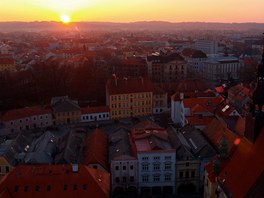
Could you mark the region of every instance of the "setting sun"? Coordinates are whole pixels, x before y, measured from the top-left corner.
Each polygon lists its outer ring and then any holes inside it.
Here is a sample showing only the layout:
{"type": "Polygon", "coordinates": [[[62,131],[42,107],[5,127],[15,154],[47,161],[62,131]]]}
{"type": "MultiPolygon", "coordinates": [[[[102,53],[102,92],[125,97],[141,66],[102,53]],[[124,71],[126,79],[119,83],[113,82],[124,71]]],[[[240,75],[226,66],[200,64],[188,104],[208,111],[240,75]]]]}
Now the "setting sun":
{"type": "Polygon", "coordinates": [[[71,20],[69,16],[65,15],[61,16],[61,21],[66,24],[70,22],[71,20]]]}

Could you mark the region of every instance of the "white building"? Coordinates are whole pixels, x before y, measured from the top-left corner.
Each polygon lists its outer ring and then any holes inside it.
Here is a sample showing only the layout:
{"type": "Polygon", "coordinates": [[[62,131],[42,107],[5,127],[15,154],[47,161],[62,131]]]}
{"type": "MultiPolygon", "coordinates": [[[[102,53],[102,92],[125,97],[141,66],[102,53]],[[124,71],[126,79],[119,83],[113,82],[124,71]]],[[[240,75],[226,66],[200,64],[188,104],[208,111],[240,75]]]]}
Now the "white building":
{"type": "Polygon", "coordinates": [[[96,121],[109,120],[109,111],[110,111],[108,106],[101,106],[99,107],[92,107],[82,108],[81,111],[81,122],[89,122],[96,121]]]}
{"type": "Polygon", "coordinates": [[[175,149],[173,149],[170,143],[168,138],[168,134],[166,130],[149,121],[145,121],[147,122],[139,123],[132,131],[132,141],[134,145],[137,155],[138,163],[138,188],[140,193],[152,193],[153,195],[163,193],[175,194],[175,174],[176,154],[175,149]]]}
{"type": "Polygon", "coordinates": [[[243,67],[244,63],[236,57],[232,56],[227,56],[219,55],[217,56],[213,56],[207,59],[204,63],[202,73],[203,77],[208,80],[227,80],[231,78],[231,77],[234,79],[239,79],[239,75],[241,67],[243,67]]]}
{"type": "Polygon", "coordinates": [[[195,48],[196,50],[200,50],[207,54],[207,55],[210,54],[217,54],[218,50],[218,45],[217,41],[213,40],[197,40],[195,43],[195,48]]]}

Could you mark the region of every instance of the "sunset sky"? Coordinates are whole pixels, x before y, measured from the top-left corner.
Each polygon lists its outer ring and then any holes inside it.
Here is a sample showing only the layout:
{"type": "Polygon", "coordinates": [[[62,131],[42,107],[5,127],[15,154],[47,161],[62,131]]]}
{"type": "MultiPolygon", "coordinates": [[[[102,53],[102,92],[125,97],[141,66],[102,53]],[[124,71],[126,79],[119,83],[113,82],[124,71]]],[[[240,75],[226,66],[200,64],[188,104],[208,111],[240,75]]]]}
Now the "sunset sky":
{"type": "Polygon", "coordinates": [[[59,21],[62,15],[70,16],[72,21],[100,21],[123,22],[146,21],[158,20],[159,21],[184,22],[192,21],[219,22],[257,22],[264,23],[264,14],[263,10],[264,4],[264,0],[130,0],[132,1],[126,0],[1,0],[0,9],[0,21],[59,21]]]}

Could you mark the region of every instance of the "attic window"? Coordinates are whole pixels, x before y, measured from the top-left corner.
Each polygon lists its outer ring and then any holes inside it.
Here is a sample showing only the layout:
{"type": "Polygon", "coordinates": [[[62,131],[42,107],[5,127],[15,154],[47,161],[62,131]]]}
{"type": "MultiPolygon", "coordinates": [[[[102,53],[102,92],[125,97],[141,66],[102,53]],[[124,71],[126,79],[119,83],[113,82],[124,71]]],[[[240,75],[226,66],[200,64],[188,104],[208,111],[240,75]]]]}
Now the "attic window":
{"type": "Polygon", "coordinates": [[[14,192],[18,192],[19,188],[20,187],[16,185],[14,188],[14,192]]]}
{"type": "Polygon", "coordinates": [[[25,186],[24,187],[24,192],[28,192],[29,188],[29,186],[27,185],[25,186]]]}
{"type": "Polygon", "coordinates": [[[77,190],[77,185],[75,183],[73,186],[73,190],[77,190]]]}
{"type": "Polygon", "coordinates": [[[35,187],[35,191],[37,191],[37,193],[40,189],[39,185],[36,185],[35,187]]]}
{"type": "Polygon", "coordinates": [[[87,190],[87,184],[83,184],[83,190],[87,190]]]}
{"type": "Polygon", "coordinates": [[[51,191],[51,185],[47,185],[47,191],[51,191]]]}

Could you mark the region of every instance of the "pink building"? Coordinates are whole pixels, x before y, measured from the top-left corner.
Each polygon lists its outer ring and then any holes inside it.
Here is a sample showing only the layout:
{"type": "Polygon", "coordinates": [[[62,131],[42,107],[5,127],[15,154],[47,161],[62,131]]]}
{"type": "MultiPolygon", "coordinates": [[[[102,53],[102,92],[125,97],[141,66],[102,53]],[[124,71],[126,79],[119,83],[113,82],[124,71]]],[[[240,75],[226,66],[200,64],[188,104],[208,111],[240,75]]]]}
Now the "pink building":
{"type": "Polygon", "coordinates": [[[52,125],[52,112],[50,108],[48,108],[37,106],[33,106],[35,107],[27,107],[19,109],[16,109],[8,111],[3,115],[1,119],[4,125],[6,133],[9,134],[19,133],[20,131],[25,130],[32,129],[40,127],[46,127],[52,125]]]}

